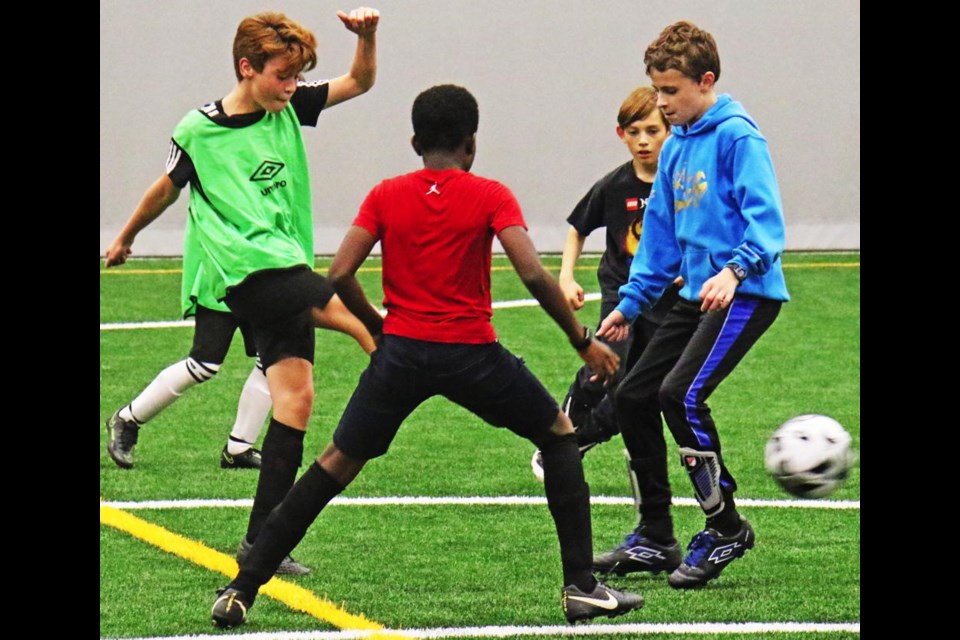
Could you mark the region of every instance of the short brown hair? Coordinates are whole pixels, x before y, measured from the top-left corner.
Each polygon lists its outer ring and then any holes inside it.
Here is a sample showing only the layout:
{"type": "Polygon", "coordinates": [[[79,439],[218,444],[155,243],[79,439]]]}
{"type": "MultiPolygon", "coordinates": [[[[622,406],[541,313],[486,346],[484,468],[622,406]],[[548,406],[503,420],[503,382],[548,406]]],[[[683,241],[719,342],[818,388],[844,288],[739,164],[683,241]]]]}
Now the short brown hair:
{"type": "Polygon", "coordinates": [[[657,107],[657,92],[652,86],[643,86],[634,89],[621,105],[617,120],[621,129],[625,128],[633,122],[647,118],[653,111],[657,111],[665,127],[669,129],[670,125],[657,107]]]}
{"type": "Polygon", "coordinates": [[[243,80],[238,66],[241,59],[246,58],[257,72],[261,72],[269,59],[279,55],[288,58],[290,71],[296,74],[313,69],[317,62],[316,50],[317,42],[312,32],[279,12],[263,12],[244,19],[238,27],[233,46],[234,70],[238,80],[243,80]]]}
{"type": "Polygon", "coordinates": [[[688,21],[679,21],[665,28],[658,37],[647,49],[644,57],[647,73],[652,69],[663,72],[669,69],[676,69],[684,75],[698,82],[706,72],[713,72],[716,80],[720,78],[720,61],[716,42],[711,34],[688,21]]]}

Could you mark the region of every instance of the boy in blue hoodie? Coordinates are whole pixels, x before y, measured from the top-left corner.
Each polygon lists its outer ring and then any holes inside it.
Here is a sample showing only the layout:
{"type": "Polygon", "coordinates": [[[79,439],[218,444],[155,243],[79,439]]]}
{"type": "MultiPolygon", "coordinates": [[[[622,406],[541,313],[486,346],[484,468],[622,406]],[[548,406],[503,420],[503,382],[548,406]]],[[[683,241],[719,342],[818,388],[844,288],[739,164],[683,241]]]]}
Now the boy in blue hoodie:
{"type": "MultiPolygon", "coordinates": [[[[633,319],[651,308],[678,275],[685,281],[680,301],[673,307],[638,361],[618,387],[615,400],[618,419],[623,432],[644,426],[633,418],[658,401],[706,518],[706,527],[692,538],[682,563],[668,577],[672,588],[701,587],[754,545],[755,537],[750,523],[737,512],[733,497],[737,485],[722,455],[718,433],[706,401],[776,318],[783,302],[789,300],[780,260],[784,245],[784,222],[778,186],[765,140],[744,108],[727,95],[714,92],[721,65],[713,36],[685,20],[668,26],[644,53],[647,72],[658,93],[658,104],[673,130],[661,151],[659,170],[647,208],[641,244],[631,266],[629,280],[620,290],[620,304],[604,319],[596,335],[615,340],[625,336],[633,319]]],[[[648,459],[662,459],[638,479],[644,511],[640,524],[622,545],[624,564],[611,570],[617,573],[648,570],[643,563],[628,559],[668,557],[678,552],[669,509],[671,500],[664,449],[648,452],[648,459]]]]}

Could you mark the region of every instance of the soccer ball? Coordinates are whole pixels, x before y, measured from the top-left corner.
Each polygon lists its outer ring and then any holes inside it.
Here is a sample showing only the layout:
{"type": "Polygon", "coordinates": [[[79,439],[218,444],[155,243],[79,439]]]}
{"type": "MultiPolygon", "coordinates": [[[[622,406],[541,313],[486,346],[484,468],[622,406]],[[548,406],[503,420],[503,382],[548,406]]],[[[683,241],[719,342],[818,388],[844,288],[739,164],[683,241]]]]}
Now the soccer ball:
{"type": "Polygon", "coordinates": [[[844,482],[854,461],[854,455],[851,449],[851,437],[835,419],[821,415],[803,415],[791,419],[781,425],[768,440],[765,450],[765,469],[787,493],[803,498],[819,498],[828,495],[844,482]]]}

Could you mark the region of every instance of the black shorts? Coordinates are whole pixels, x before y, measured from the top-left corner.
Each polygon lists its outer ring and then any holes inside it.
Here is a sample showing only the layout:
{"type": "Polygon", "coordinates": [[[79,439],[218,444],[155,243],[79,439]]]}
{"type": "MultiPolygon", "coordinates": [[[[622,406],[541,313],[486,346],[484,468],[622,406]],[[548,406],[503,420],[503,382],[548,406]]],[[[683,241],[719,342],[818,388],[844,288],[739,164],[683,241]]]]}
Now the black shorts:
{"type": "Polygon", "coordinates": [[[492,425],[507,428],[526,439],[538,439],[547,435],[559,412],[557,403],[538,380],[520,360],[496,342],[484,344],[454,344],[427,342],[387,334],[371,358],[333,436],[334,444],[350,457],[366,460],[385,454],[404,419],[425,400],[435,395],[441,395],[469,410],[492,425]]]}
{"type": "Polygon", "coordinates": [[[253,335],[249,327],[232,313],[213,310],[197,304],[195,316],[195,327],[193,343],[189,356],[198,362],[203,363],[221,365],[225,359],[230,347],[235,332],[239,328],[243,337],[246,354],[251,357],[255,357],[257,353],[253,335]]]}
{"type": "Polygon", "coordinates": [[[269,269],[252,273],[239,284],[228,290],[225,302],[234,314],[251,328],[259,356],[264,369],[287,357],[297,357],[313,363],[315,343],[314,323],[310,313],[313,307],[325,308],[334,292],[324,278],[304,265],[287,269],[269,269]]]}

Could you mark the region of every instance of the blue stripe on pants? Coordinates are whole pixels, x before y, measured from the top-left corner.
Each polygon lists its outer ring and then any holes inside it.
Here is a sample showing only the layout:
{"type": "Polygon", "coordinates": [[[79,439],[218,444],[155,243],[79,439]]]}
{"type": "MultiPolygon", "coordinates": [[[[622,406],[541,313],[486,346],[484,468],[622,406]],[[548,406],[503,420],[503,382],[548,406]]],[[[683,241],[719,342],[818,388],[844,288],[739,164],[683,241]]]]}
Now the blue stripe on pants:
{"type": "Polygon", "coordinates": [[[715,450],[715,446],[702,426],[697,410],[697,399],[700,392],[741,334],[759,304],[759,300],[755,298],[734,299],[728,310],[727,316],[711,351],[684,397],[684,403],[687,420],[700,445],[706,450],[715,450]]]}

